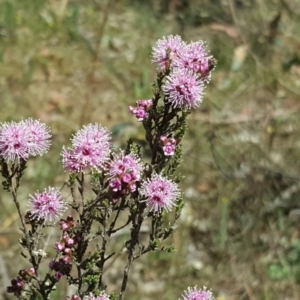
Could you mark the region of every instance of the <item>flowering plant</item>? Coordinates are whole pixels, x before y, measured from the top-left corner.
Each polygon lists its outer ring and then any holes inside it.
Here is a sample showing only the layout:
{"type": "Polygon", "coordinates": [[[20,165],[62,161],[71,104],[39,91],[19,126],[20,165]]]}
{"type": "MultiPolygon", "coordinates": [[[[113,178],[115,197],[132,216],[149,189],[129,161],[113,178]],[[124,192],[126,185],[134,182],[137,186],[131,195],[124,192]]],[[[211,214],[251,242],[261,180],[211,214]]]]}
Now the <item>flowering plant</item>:
{"type": "MultiPolygon", "coordinates": [[[[187,44],[178,36],[169,36],[157,41],[152,53],[152,62],[157,65],[157,78],[153,85],[153,98],[145,100],[138,100],[135,106],[130,106],[129,110],[143,125],[146,139],[151,155],[149,160],[142,157],[141,146],[129,140],[125,150],[114,151],[110,143],[110,135],[108,130],[99,124],[88,124],[74,134],[71,147],[63,147],[61,154],[63,168],[69,177],[68,184],[71,194],[71,201],[66,200],[58,187],[50,187],[29,196],[28,211],[24,214],[21,210],[18,196],[21,180],[26,168],[27,161],[31,156],[42,155],[50,148],[51,129],[39,121],[30,119],[19,122],[3,123],[0,127],[0,155],[1,173],[4,179],[3,188],[10,193],[17,209],[21,223],[22,236],[20,243],[23,248],[22,255],[32,266],[27,270],[20,270],[17,277],[12,280],[7,292],[12,293],[19,299],[48,299],[62,277],[65,277],[69,285],[75,286],[76,293],[65,298],[71,300],[91,300],[124,299],[131,266],[134,261],[146,253],[159,250],[169,252],[173,250],[172,246],[162,246],[162,241],[166,240],[173,232],[184,205],[179,186],[182,177],[175,173],[181,161],[181,141],[187,128],[186,121],[191,109],[200,105],[207,84],[215,64],[213,57],[208,55],[205,44],[201,41],[187,44]],[[108,295],[106,291],[104,266],[117,254],[108,248],[113,235],[126,227],[130,228],[123,250],[127,257],[119,290],[108,295]],[[42,236],[45,228],[58,224],[60,229],[60,239],[52,246],[56,251],[46,269],[44,264],[46,253],[43,249],[42,236]],[[141,229],[143,224],[148,224],[149,228],[147,242],[141,240],[141,229]],[[91,253],[89,246],[92,241],[96,242],[96,246],[91,253]],[[68,216],[63,215],[68,208],[72,211],[68,216]]],[[[182,296],[184,300],[214,300],[211,291],[194,287],[187,290],[182,296]]]]}

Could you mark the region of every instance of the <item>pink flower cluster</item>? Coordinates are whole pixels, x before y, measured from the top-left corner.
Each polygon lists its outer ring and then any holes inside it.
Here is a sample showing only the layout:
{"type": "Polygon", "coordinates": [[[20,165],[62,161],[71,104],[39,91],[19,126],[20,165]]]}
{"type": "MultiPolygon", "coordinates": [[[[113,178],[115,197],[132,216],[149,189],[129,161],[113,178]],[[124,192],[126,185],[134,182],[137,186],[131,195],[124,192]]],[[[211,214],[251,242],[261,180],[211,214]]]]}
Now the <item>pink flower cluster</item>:
{"type": "Polygon", "coordinates": [[[167,98],[166,99],[174,108],[185,109],[189,109],[197,107],[202,101],[204,85],[203,81],[199,80],[196,74],[190,70],[186,69],[175,69],[171,74],[167,76],[164,84],[162,87],[162,89],[167,98]]]}
{"type": "Polygon", "coordinates": [[[73,239],[66,233],[65,233],[60,241],[55,243],[55,248],[57,252],[57,253],[61,253],[65,254],[64,260],[67,262],[71,261],[72,255],[71,257],[71,252],[70,250],[75,243],[74,239],[73,239]]]}
{"type": "MultiPolygon", "coordinates": [[[[108,296],[104,291],[102,291],[99,296],[95,296],[91,294],[87,296],[84,296],[82,300],[110,300],[109,294],[108,296]]],[[[74,295],[70,298],[71,297],[66,297],[65,300],[81,300],[80,296],[74,295]]]]}
{"type": "Polygon", "coordinates": [[[86,296],[82,299],[85,300],[110,300],[109,296],[108,296],[103,290],[99,296],[95,296],[91,294],[88,296],[86,296]]]}
{"type": "Polygon", "coordinates": [[[50,146],[51,142],[50,140],[51,136],[50,130],[45,124],[40,122],[41,121],[30,119],[23,120],[19,122],[10,122],[1,124],[0,129],[0,157],[9,162],[9,161],[20,160],[20,159],[27,160],[30,155],[34,156],[38,155],[42,155],[47,152],[50,146]]]}
{"type": "Polygon", "coordinates": [[[58,221],[63,213],[67,208],[66,204],[63,200],[59,188],[50,187],[42,192],[36,192],[35,195],[29,195],[29,202],[31,217],[32,219],[36,219],[52,222],[58,221]]]}
{"type": "Polygon", "coordinates": [[[181,37],[177,35],[175,36],[169,35],[171,36],[164,37],[156,42],[156,46],[152,48],[152,62],[157,64],[158,65],[158,69],[162,71],[168,70],[181,55],[184,52],[186,44],[182,41],[181,37]]]}
{"type": "Polygon", "coordinates": [[[88,168],[99,170],[103,166],[104,162],[108,160],[110,152],[110,142],[109,144],[110,137],[108,133],[107,129],[98,124],[90,124],[85,126],[74,135],[72,141],[73,148],[63,149],[62,154],[62,159],[63,165],[65,170],[71,172],[82,172],[88,168]]]}
{"type": "Polygon", "coordinates": [[[62,230],[67,232],[71,230],[73,227],[77,225],[77,223],[73,218],[72,216],[67,216],[67,219],[65,220],[61,219],[59,223],[60,226],[62,230]]]}
{"type": "Polygon", "coordinates": [[[56,242],[55,245],[56,252],[62,255],[58,261],[52,260],[49,264],[49,268],[55,272],[54,277],[58,282],[62,276],[70,273],[72,266],[71,262],[72,258],[72,248],[76,243],[76,239],[71,237],[70,238],[70,234],[71,230],[76,224],[72,216],[68,216],[66,220],[61,219],[59,223],[63,231],[63,235],[59,242],[56,242]]]}
{"type": "Polygon", "coordinates": [[[188,69],[194,72],[202,79],[206,81],[209,80],[210,72],[210,65],[213,57],[208,55],[206,44],[202,41],[192,42],[188,44],[183,41],[180,36],[169,35],[160,39],[156,42],[156,46],[152,50],[152,62],[157,64],[159,70],[164,72],[172,68],[188,69]]]}
{"type": "Polygon", "coordinates": [[[215,300],[215,298],[213,296],[212,292],[205,287],[202,288],[204,289],[198,289],[196,285],[195,287],[188,287],[188,288],[184,293],[182,296],[183,298],[178,300],[215,300]]]}
{"type": "Polygon", "coordinates": [[[17,277],[11,280],[11,286],[8,286],[7,289],[7,293],[12,293],[17,297],[21,296],[22,291],[29,280],[30,278],[31,277],[35,275],[35,270],[34,268],[30,268],[28,271],[24,270],[20,270],[17,277]]]}
{"type": "Polygon", "coordinates": [[[66,261],[62,258],[61,258],[57,261],[53,261],[55,260],[50,261],[49,266],[50,269],[54,271],[55,271],[54,278],[58,281],[60,280],[62,276],[67,275],[69,275],[72,268],[72,264],[66,261]]]}
{"type": "Polygon", "coordinates": [[[176,200],[179,195],[179,190],[177,184],[170,180],[162,176],[163,175],[154,174],[151,178],[143,182],[140,192],[145,198],[145,201],[149,210],[153,211],[158,212],[162,211],[164,209],[171,212],[172,206],[176,205],[176,200]]]}
{"type": "Polygon", "coordinates": [[[141,173],[143,169],[143,166],[138,156],[131,153],[126,155],[125,156],[122,150],[120,155],[113,154],[114,158],[108,163],[108,174],[110,178],[109,183],[111,189],[116,195],[120,193],[120,194],[124,194],[128,191],[133,193],[136,189],[136,185],[137,181],[139,181],[141,177],[141,173]]]}
{"type": "Polygon", "coordinates": [[[81,300],[81,298],[77,295],[73,295],[72,297],[68,297],[68,296],[64,299],[66,300],[81,300]]]}
{"type": "Polygon", "coordinates": [[[170,103],[174,108],[185,109],[189,109],[197,107],[202,101],[204,87],[204,83],[209,82],[211,71],[213,67],[213,57],[208,55],[205,43],[203,41],[193,42],[187,44],[182,40],[180,36],[174,36],[170,35],[157,41],[156,45],[152,51],[152,62],[157,64],[159,70],[167,74],[165,81],[162,87],[164,93],[166,97],[166,101],[170,103]]]}
{"type": "Polygon", "coordinates": [[[60,253],[64,256],[60,258],[58,262],[56,261],[51,261],[49,265],[50,268],[55,271],[55,273],[54,277],[58,282],[62,276],[65,275],[65,267],[67,266],[69,270],[69,268],[72,257],[72,252],[71,247],[75,244],[74,239],[70,238],[68,234],[64,234],[64,235],[60,241],[55,243],[55,248],[58,254],[59,253],[60,253]]]}
{"type": "Polygon", "coordinates": [[[135,115],[138,120],[138,121],[142,121],[146,118],[148,117],[148,110],[152,107],[153,103],[153,100],[151,99],[147,99],[149,100],[140,100],[136,101],[136,106],[129,106],[129,109],[130,113],[135,115]]]}
{"type": "Polygon", "coordinates": [[[168,138],[165,136],[161,136],[160,138],[160,142],[165,156],[173,156],[175,152],[176,146],[176,140],[173,138],[168,138]]]}

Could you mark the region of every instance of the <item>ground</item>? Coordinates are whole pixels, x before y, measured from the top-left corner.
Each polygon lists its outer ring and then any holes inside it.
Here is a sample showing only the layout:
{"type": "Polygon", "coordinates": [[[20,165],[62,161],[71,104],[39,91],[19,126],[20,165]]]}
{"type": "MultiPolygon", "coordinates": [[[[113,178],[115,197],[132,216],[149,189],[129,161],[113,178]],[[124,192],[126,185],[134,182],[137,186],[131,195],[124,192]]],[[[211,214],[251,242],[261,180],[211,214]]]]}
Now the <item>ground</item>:
{"type": "MultiPolygon", "coordinates": [[[[25,210],[28,194],[51,185],[61,185],[67,178],[62,169],[59,154],[63,145],[70,146],[70,136],[85,123],[98,122],[112,130],[114,147],[123,147],[129,137],[143,139],[143,128],[128,112],[128,107],[138,99],[151,98],[151,84],[155,77],[155,69],[150,60],[151,48],[160,37],[170,34],[178,34],[188,41],[204,40],[218,62],[210,83],[207,87],[202,105],[193,111],[189,120],[189,128],[184,141],[184,153],[181,171],[185,178],[181,186],[185,196],[186,204],[179,226],[169,243],[173,243],[176,249],[175,253],[152,253],[136,262],[131,276],[127,299],[178,299],[185,287],[194,285],[211,287],[215,295],[225,300],[239,300],[300,299],[299,179],[300,93],[300,58],[299,53],[300,7],[297,0],[207,1],[162,0],[138,1],[61,1],[49,0],[31,1],[1,0],[0,5],[0,122],[32,117],[37,118],[51,126],[53,134],[52,148],[46,156],[30,160],[19,196],[25,210]]],[[[2,282],[6,283],[16,276],[15,264],[26,265],[19,254],[19,220],[8,194],[0,190],[1,199],[0,226],[0,261],[2,282]]],[[[122,256],[108,270],[108,283],[111,290],[118,281],[122,256]]],[[[63,299],[65,293],[63,281],[54,299],[63,299]]],[[[122,245],[122,237],[116,237],[116,245],[122,245]]],[[[55,241],[55,234],[50,230],[51,240],[55,241]]]]}

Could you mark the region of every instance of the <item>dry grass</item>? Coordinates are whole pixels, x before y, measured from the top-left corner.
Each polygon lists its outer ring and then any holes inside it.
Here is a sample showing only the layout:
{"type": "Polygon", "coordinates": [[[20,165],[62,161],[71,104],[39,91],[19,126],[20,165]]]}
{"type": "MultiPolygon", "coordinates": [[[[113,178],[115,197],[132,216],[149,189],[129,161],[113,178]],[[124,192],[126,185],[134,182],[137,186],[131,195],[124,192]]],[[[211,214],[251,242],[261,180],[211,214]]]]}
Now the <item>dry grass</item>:
{"type": "MultiPolygon", "coordinates": [[[[180,171],[186,176],[182,186],[187,202],[180,226],[172,240],[177,250],[174,254],[152,253],[136,263],[129,288],[128,299],[177,299],[187,285],[210,286],[223,300],[240,300],[299,299],[300,268],[299,205],[299,153],[300,72],[299,5],[296,0],[218,1],[192,1],[188,6],[186,1],[151,1],[141,4],[131,1],[115,1],[108,5],[103,1],[1,1],[0,3],[0,121],[17,120],[30,116],[39,118],[51,126],[54,136],[52,149],[47,156],[30,161],[20,194],[25,209],[28,194],[50,185],[61,185],[65,178],[59,162],[59,153],[63,144],[68,144],[70,135],[83,124],[98,122],[112,130],[116,147],[122,146],[129,136],[142,137],[142,128],[128,114],[128,105],[137,99],[151,96],[150,84],[156,75],[149,59],[151,48],[157,38],[167,34],[182,34],[186,40],[206,40],[212,53],[219,61],[202,106],[191,114],[190,127],[185,143],[184,163],[180,171]]],[[[8,195],[1,191],[0,260],[1,280],[5,286],[8,279],[16,275],[15,265],[26,267],[18,254],[20,250],[17,243],[19,222],[8,195]]],[[[121,254],[108,271],[108,283],[112,289],[119,278],[118,270],[122,262],[121,254]]],[[[62,288],[53,299],[63,299],[62,288]]],[[[122,244],[122,237],[117,237],[116,247],[122,244]]],[[[53,234],[49,243],[54,243],[55,238],[53,234]]]]}

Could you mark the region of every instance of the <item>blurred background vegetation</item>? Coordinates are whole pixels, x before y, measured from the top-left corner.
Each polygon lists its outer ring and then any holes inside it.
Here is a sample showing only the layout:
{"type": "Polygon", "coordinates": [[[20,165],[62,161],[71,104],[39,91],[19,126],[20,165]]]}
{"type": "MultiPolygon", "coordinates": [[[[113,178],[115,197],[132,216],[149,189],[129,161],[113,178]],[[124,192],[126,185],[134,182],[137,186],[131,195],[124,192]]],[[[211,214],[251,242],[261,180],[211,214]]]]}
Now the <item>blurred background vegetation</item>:
{"type": "MultiPolygon", "coordinates": [[[[186,206],[178,229],[170,243],[175,243],[176,253],[153,253],[137,261],[132,271],[127,299],[178,299],[182,291],[189,285],[208,286],[223,300],[247,300],[300,299],[300,140],[300,0],[85,0],[0,0],[0,122],[18,120],[28,117],[38,118],[50,126],[54,134],[51,151],[42,158],[31,159],[20,192],[20,200],[26,210],[28,194],[52,185],[61,187],[67,178],[59,162],[62,145],[69,145],[69,137],[84,124],[97,121],[113,132],[115,148],[123,146],[129,137],[143,139],[143,128],[128,112],[128,106],[138,99],[151,97],[151,83],[155,78],[155,70],[150,61],[151,48],[157,39],[169,34],[180,34],[186,41],[204,39],[218,63],[206,92],[203,104],[190,115],[188,134],[184,143],[184,162],[180,170],[185,177],[182,187],[185,194],[186,206]]],[[[20,236],[18,217],[9,195],[1,191],[0,232],[0,284],[3,299],[10,299],[4,292],[11,279],[16,276],[18,269],[28,267],[19,254],[20,248],[17,241],[20,236]]],[[[116,259],[107,271],[107,284],[112,291],[121,276],[122,259],[116,259]]],[[[62,281],[52,299],[64,299],[66,286],[62,281]]],[[[46,241],[50,250],[58,237],[50,232],[51,239],[46,241]]]]}

